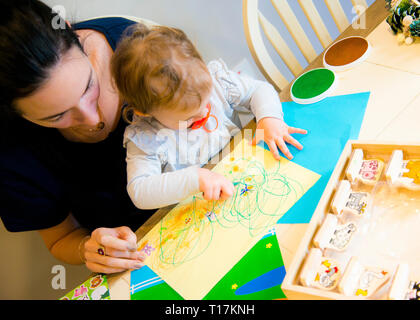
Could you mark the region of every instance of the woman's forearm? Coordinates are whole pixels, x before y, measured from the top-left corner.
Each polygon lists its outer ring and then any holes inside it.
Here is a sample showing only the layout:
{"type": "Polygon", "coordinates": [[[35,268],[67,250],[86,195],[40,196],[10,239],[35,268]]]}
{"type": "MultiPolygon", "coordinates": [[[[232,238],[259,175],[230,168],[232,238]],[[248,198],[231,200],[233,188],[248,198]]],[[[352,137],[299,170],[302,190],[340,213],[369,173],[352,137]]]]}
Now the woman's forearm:
{"type": "Polygon", "coordinates": [[[59,224],[50,228],[39,230],[39,232],[44,241],[46,246],[53,256],[62,261],[71,264],[82,264],[84,261],[84,247],[82,241],[91,233],[86,229],[82,228],[70,213],[65,220],[59,224]]]}
{"type": "Polygon", "coordinates": [[[65,263],[72,264],[80,264],[85,263],[86,267],[94,272],[103,273],[112,273],[121,272],[130,269],[138,269],[144,266],[144,255],[136,250],[137,238],[135,234],[130,228],[125,226],[114,228],[98,228],[91,232],[81,227],[74,218],[70,214],[63,222],[58,225],[45,229],[39,231],[47,247],[54,257],[65,263]],[[106,255],[97,251],[99,247],[102,247],[106,255]]]}
{"type": "Polygon", "coordinates": [[[59,260],[69,264],[82,264],[85,262],[84,255],[84,242],[88,240],[90,234],[88,230],[82,228],[78,228],[57,241],[51,248],[49,248],[52,255],[59,260]]]}

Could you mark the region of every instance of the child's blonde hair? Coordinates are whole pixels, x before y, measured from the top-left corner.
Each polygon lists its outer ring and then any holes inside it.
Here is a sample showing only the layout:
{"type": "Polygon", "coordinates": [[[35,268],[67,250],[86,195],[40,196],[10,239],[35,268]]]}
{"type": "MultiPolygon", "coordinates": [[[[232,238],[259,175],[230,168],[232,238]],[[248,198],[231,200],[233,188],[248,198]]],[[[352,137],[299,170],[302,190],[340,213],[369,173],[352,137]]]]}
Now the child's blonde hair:
{"type": "Polygon", "coordinates": [[[190,107],[200,105],[204,95],[210,93],[212,82],[210,74],[201,56],[187,37],[184,32],[178,29],[161,26],[156,26],[149,29],[144,24],[136,24],[130,28],[119,44],[111,60],[111,72],[122,99],[126,102],[135,110],[143,114],[147,114],[160,108],[186,109],[190,107]]]}

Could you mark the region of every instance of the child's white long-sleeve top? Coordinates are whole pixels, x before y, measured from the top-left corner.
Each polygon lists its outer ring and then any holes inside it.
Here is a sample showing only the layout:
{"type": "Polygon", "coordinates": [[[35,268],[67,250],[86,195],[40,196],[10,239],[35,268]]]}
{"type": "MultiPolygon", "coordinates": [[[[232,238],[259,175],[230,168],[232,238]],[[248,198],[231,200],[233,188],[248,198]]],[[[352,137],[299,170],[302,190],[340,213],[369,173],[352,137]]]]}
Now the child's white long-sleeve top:
{"type": "Polygon", "coordinates": [[[172,130],[165,127],[152,117],[134,117],[133,122],[126,129],[124,137],[124,145],[127,149],[127,191],[134,204],[141,209],[150,209],[162,207],[179,202],[191,195],[199,192],[198,167],[204,165],[211,158],[219,152],[241,128],[238,111],[246,110],[254,114],[257,122],[261,119],[266,117],[283,118],[282,107],[277,93],[271,85],[266,82],[253,79],[229,70],[222,60],[210,61],[208,66],[213,82],[213,90],[210,97],[211,113],[207,126],[211,129],[216,127],[215,117],[217,121],[217,129],[209,133],[202,128],[194,130],[190,129],[172,130]]]}

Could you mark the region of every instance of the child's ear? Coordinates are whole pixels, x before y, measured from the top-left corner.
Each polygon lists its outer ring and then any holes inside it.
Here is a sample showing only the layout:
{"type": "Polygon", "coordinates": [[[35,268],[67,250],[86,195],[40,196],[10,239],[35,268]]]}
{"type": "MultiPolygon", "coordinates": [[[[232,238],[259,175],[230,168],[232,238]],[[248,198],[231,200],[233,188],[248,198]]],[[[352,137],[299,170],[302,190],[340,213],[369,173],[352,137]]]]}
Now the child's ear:
{"type": "Polygon", "coordinates": [[[143,113],[139,112],[141,111],[133,110],[136,115],[143,117],[150,117],[150,115],[143,113]]]}

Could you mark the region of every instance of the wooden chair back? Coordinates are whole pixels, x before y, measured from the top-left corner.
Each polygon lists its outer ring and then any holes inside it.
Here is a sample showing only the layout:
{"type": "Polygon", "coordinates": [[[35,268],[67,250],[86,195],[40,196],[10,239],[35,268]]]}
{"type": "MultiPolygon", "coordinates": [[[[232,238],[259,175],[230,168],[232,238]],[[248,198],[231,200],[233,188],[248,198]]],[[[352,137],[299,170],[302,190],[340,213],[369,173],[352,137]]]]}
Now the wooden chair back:
{"type": "MultiPolygon", "coordinates": [[[[258,8],[258,0],[243,0],[243,19],[246,39],[252,55],[257,65],[264,76],[278,91],[287,86],[289,82],[273,61],[264,43],[262,31],[280,57],[292,74],[296,77],[301,74],[304,68],[301,64],[280,33],[258,8]]],[[[307,34],[289,4],[287,0],[270,0],[272,5],[309,65],[318,55],[307,34]]],[[[323,48],[327,48],[333,40],[323,19],[313,0],[297,0],[298,4],[302,10],[323,48]]],[[[342,33],[351,23],[348,19],[342,6],[339,0],[315,0],[318,1],[324,1],[332,18],[340,33],[342,33]]],[[[351,0],[353,5],[353,12],[359,16],[365,11],[368,6],[365,0],[351,0]]]]}

